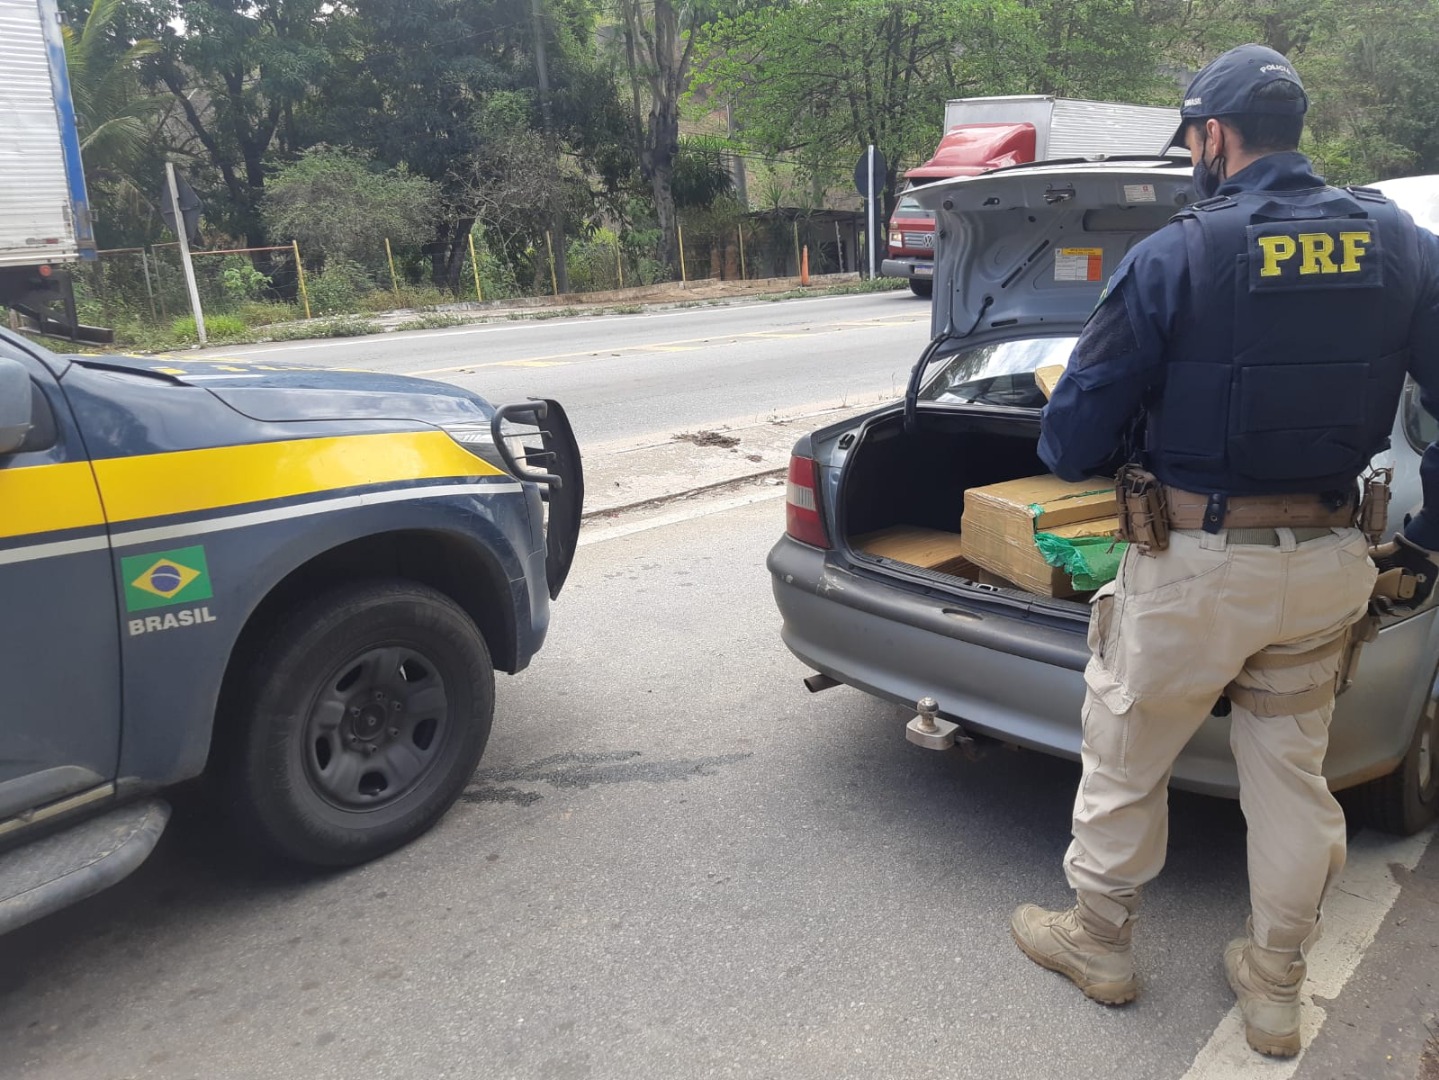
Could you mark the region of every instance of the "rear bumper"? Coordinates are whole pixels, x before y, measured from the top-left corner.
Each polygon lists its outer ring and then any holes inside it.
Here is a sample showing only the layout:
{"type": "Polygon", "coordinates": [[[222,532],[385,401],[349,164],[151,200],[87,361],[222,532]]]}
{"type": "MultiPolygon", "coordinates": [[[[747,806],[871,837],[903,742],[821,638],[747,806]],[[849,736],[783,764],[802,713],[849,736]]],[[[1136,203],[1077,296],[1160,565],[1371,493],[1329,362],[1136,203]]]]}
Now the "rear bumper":
{"type": "Polygon", "coordinates": [[[922,258],[902,257],[883,259],[880,269],[880,276],[895,277],[909,279],[913,278],[932,279],[934,272],[934,261],[932,257],[922,258]]]}
{"type": "MultiPolygon", "coordinates": [[[[889,701],[912,706],[924,695],[937,698],[941,713],[974,732],[1075,760],[1079,758],[1085,665],[1090,657],[1082,626],[961,602],[850,571],[830,555],[783,537],[771,551],[767,561],[786,645],[800,660],[835,679],[889,701]]],[[[1336,789],[1391,772],[1401,758],[1430,680],[1414,677],[1415,670],[1433,671],[1432,611],[1388,629],[1362,656],[1358,682],[1339,702],[1325,772],[1336,789]]],[[[1229,720],[1211,716],[1176,762],[1172,783],[1177,787],[1223,797],[1237,797],[1238,780],[1229,742],[1229,720]]]]}

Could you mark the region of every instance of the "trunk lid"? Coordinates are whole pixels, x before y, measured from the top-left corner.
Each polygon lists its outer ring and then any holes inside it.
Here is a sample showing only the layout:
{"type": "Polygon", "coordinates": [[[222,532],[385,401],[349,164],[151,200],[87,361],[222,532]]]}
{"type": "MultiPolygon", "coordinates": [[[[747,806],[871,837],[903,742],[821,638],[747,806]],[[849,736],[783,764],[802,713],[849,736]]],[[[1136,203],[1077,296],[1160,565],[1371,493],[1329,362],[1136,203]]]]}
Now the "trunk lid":
{"type": "Polygon", "coordinates": [[[1131,248],[1191,201],[1192,180],[1190,164],[1170,157],[1137,160],[1035,164],[945,180],[913,189],[907,195],[936,214],[936,255],[932,334],[953,340],[988,330],[1064,329],[1081,327],[1098,302],[1110,275],[1131,248]]]}

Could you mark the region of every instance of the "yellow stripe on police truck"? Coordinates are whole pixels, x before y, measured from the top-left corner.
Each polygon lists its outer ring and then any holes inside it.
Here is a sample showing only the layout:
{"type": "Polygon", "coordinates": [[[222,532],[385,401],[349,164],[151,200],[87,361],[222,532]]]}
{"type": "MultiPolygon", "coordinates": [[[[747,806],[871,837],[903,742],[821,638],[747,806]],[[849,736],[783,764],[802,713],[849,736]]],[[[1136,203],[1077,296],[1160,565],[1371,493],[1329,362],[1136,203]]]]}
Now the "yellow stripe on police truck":
{"type": "Polygon", "coordinates": [[[463,448],[442,431],[345,436],[254,444],[96,461],[95,466],[109,520],[113,523],[289,498],[350,487],[438,478],[499,475],[500,471],[463,448]]]}
{"type": "Polygon", "coordinates": [[[438,430],[289,440],[70,463],[0,469],[0,539],[223,508],[316,494],[339,489],[433,479],[486,477],[504,474],[438,430]]]}
{"type": "Polygon", "coordinates": [[[90,462],[82,461],[0,469],[0,538],[5,538],[103,525],[105,521],[90,462]]]}

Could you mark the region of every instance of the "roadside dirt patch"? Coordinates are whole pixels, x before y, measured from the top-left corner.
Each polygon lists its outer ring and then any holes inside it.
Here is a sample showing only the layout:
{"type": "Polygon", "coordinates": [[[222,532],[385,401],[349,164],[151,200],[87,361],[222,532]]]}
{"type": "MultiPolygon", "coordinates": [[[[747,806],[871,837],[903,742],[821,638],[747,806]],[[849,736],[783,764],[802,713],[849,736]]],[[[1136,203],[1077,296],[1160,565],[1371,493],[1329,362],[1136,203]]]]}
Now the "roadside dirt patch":
{"type": "Polygon", "coordinates": [[[1439,1036],[1430,1039],[1425,1048],[1421,1058],[1419,1075],[1417,1080],[1439,1080],[1439,1036]]]}
{"type": "Polygon", "coordinates": [[[673,440],[688,442],[696,446],[707,447],[716,447],[724,449],[731,449],[738,446],[741,441],[738,437],[728,435],[712,430],[700,430],[702,431],[678,433],[673,436],[673,440]]]}

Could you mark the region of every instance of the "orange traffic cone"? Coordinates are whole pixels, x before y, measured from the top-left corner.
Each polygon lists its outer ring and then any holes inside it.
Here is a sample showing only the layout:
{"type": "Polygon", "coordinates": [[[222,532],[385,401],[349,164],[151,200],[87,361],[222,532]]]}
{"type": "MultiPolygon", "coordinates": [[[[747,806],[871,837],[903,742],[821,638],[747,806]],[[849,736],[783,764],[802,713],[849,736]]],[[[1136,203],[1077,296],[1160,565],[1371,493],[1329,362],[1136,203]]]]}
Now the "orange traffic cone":
{"type": "Polygon", "coordinates": [[[809,286],[810,282],[809,271],[808,246],[806,245],[802,248],[801,263],[801,278],[800,282],[802,286],[809,286]]]}

